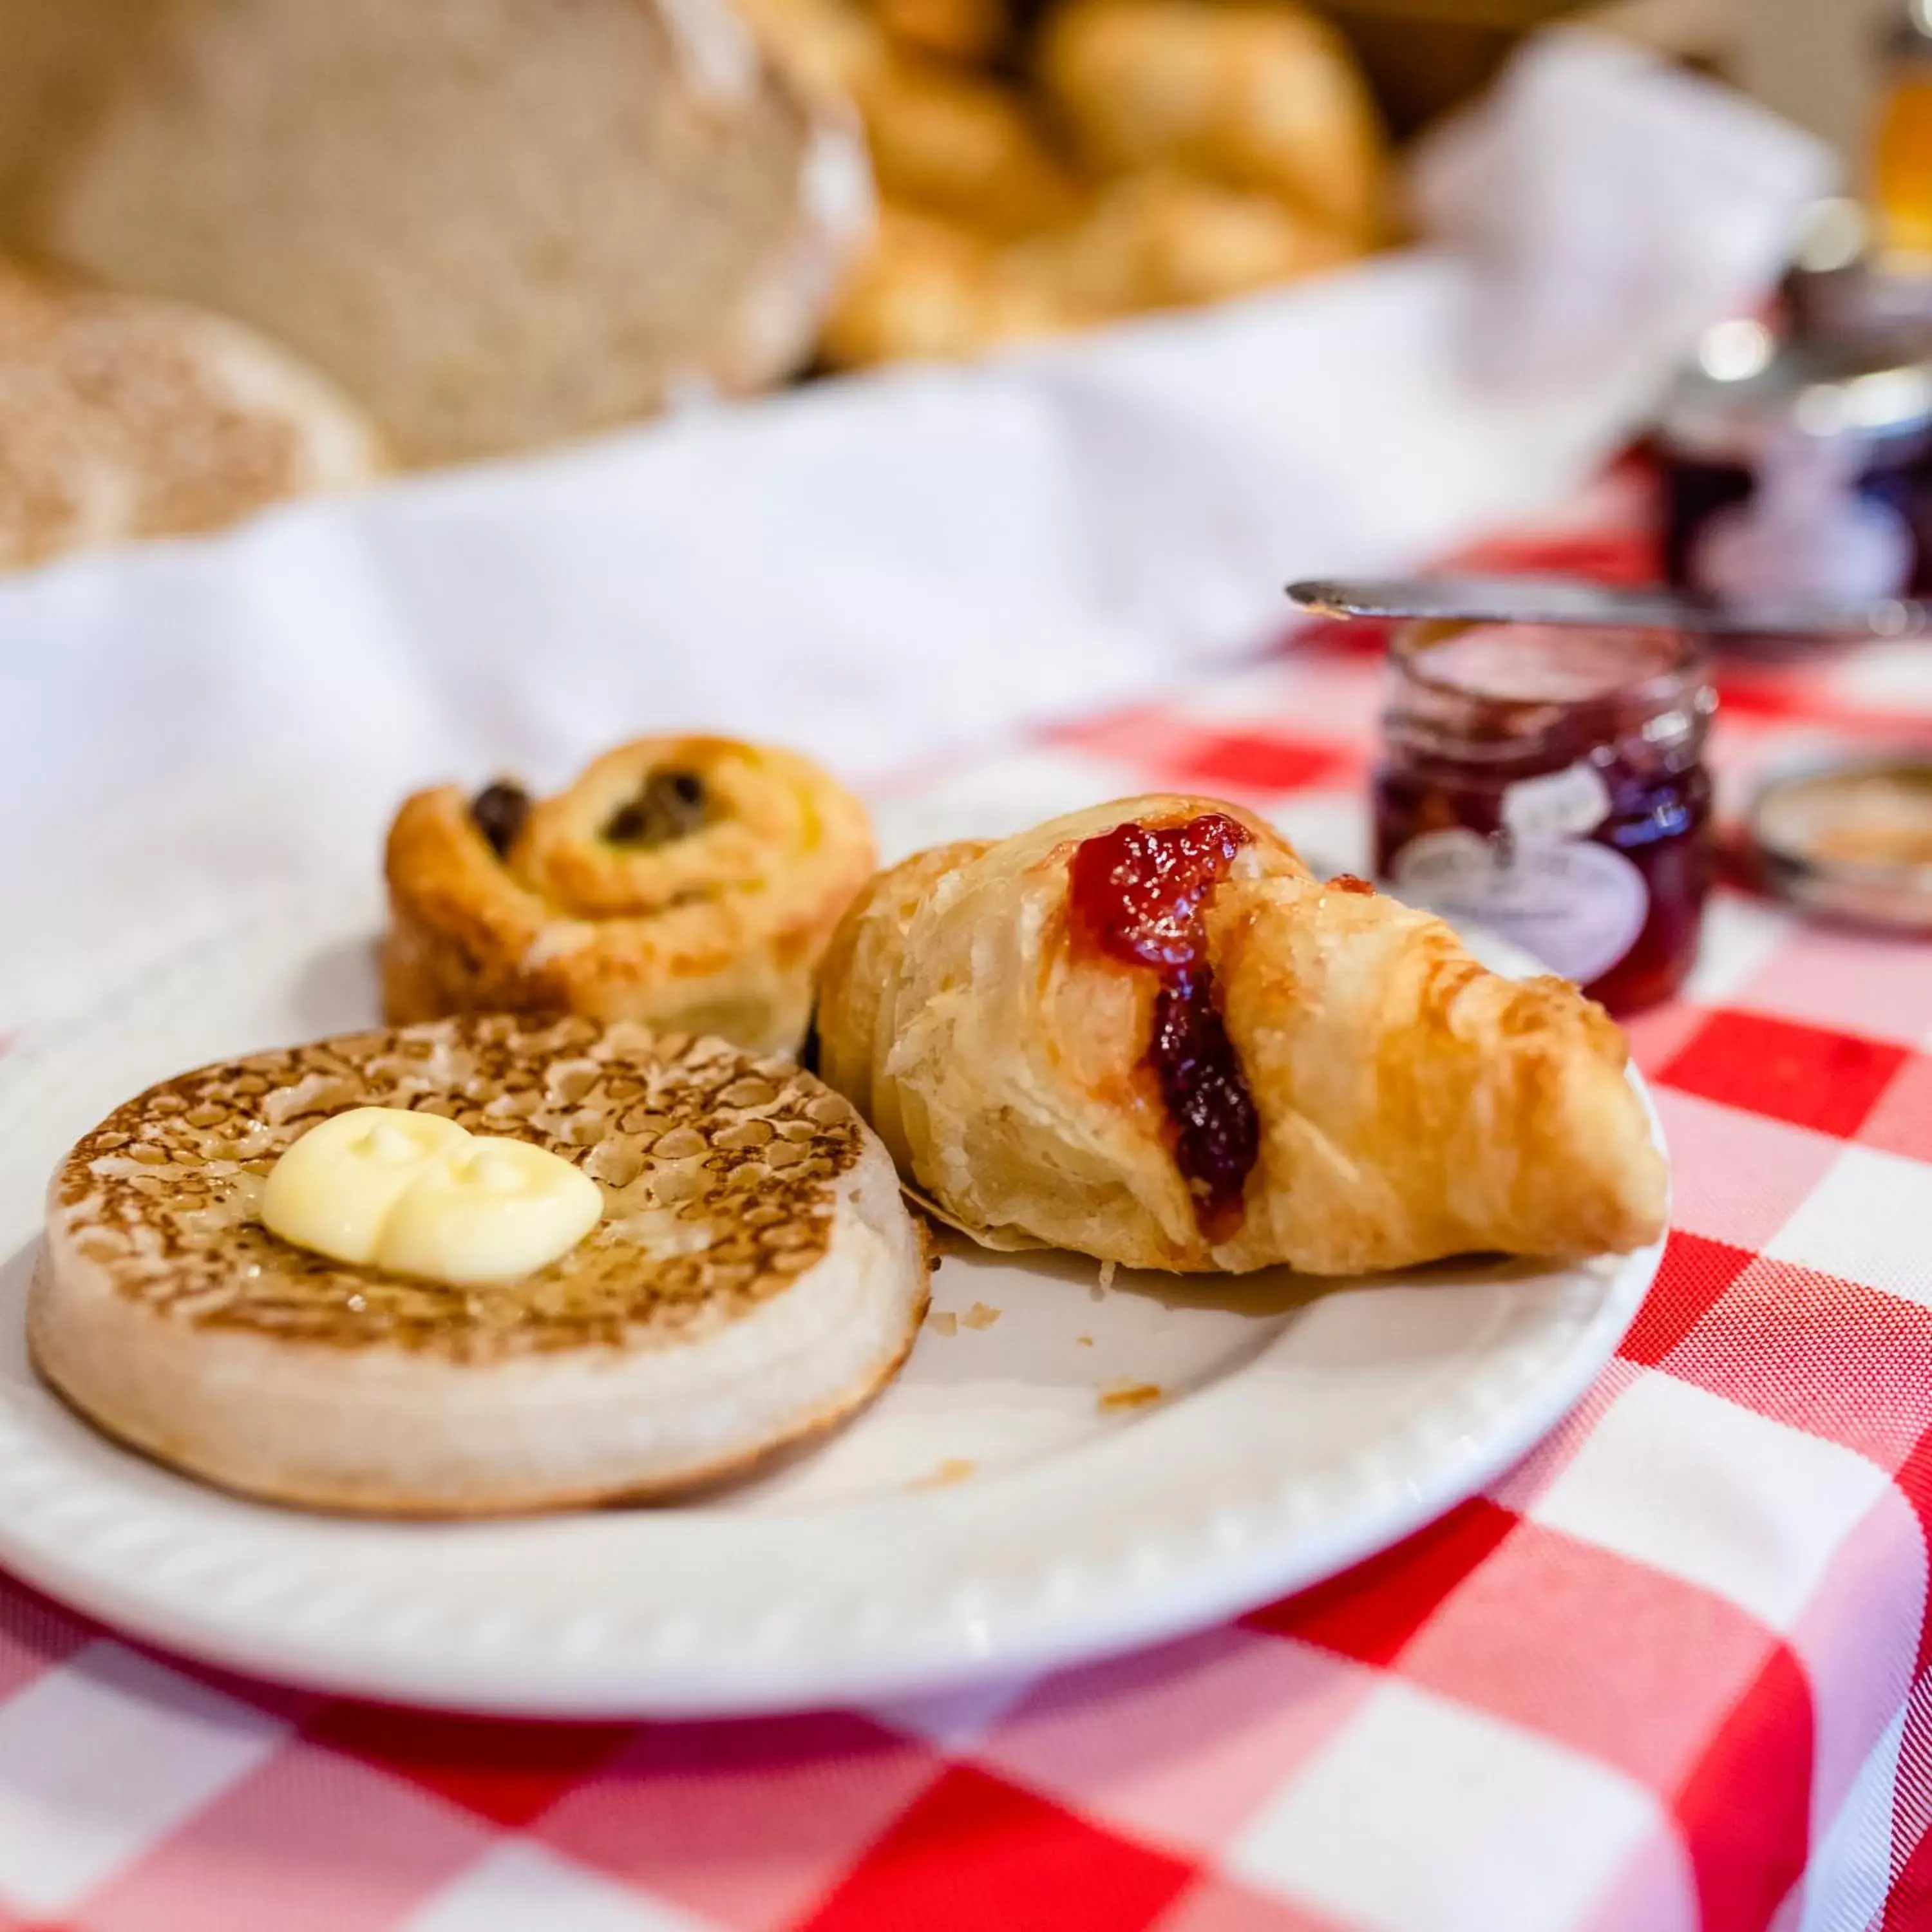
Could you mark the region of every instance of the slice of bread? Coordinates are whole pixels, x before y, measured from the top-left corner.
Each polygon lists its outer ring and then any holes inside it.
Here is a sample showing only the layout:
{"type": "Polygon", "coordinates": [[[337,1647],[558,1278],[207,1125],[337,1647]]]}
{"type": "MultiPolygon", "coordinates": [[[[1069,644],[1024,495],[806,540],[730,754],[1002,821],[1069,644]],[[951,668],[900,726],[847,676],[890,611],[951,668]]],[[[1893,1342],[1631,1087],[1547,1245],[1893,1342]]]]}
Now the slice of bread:
{"type": "Polygon", "coordinates": [[[166,0],[159,14],[36,167],[20,219],[31,245],[115,285],[201,303],[248,321],[299,350],[370,408],[406,461],[454,460],[537,446],[637,418],[692,391],[752,389],[784,375],[808,356],[822,313],[869,221],[869,184],[857,132],[769,58],[720,0],[166,0]]]}
{"type": "Polygon", "coordinates": [[[138,537],[182,535],[218,529],[282,499],[364,483],[386,467],[380,436],[362,413],[298,361],[240,326],[181,304],[66,286],[0,262],[0,568],[38,564],[72,550],[138,537]]]}

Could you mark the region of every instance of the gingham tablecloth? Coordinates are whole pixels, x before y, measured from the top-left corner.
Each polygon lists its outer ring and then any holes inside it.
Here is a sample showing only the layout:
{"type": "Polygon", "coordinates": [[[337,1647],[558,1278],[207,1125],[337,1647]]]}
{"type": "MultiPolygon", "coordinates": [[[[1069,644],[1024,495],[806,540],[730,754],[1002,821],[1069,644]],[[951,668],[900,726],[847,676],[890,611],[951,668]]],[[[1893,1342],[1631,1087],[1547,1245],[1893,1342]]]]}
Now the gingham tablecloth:
{"type": "MultiPolygon", "coordinates": [[[[1925,1633],[1932,1494],[1932,947],[1829,932],[1726,890],[1688,997],[1632,1028],[1675,1152],[1676,1222],[1658,1286],[1615,1363],[1576,1415],[1519,1468],[1426,1532],[1326,1587],[1138,1657],[926,1706],[759,1723],[550,1726],[414,1716],[244,1685],[128,1646],[19,1588],[0,1585],[0,1926],[105,1932],[662,1932],[702,1927],[824,1932],[1665,1932],[1932,1927],[1932,1672],[1925,1633]]],[[[1154,710],[1092,722],[940,783],[942,805],[1018,789],[1076,802],[1150,786],[1186,786],[1263,803],[1332,866],[1360,862],[1360,790],[1376,698],[1373,659],[1353,642],[1295,645],[1154,710]]],[[[1821,736],[1932,737],[1932,646],[1899,645],[1804,670],[1730,672],[1719,762],[1727,782],[1821,736]]],[[[1642,572],[1628,476],[1564,527],[1488,558],[1642,572]]]]}

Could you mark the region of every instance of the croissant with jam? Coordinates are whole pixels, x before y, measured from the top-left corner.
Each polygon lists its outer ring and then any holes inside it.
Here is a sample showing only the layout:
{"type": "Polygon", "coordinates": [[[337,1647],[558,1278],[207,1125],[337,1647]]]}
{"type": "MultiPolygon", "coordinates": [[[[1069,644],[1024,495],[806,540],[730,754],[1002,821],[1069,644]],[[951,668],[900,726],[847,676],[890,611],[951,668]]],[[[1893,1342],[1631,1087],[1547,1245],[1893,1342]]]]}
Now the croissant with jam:
{"type": "Polygon", "coordinates": [[[1250,1270],[1281,1263],[1318,1274],[1359,1274],[1479,1250],[1572,1258],[1641,1247],[1662,1232],[1666,1180],[1614,1024],[1566,981],[1509,982],[1478,964],[1444,923],[1346,878],[1324,884],[1264,821],[1232,805],[1155,796],[1076,813],[998,844],[962,844],[922,854],[878,878],[848,913],[825,961],[818,1016],[821,1075],[873,1123],[910,1185],[961,1228],[990,1248],[1064,1247],[1127,1265],[1175,1270],[1250,1270]]]}
{"type": "Polygon", "coordinates": [[[391,829],[386,866],[392,920],[382,962],[387,1018],[401,1024],[476,1011],[570,1013],[721,1037],[755,1053],[795,1052],[811,1017],[813,975],[841,914],[872,871],[875,850],[864,807],[825,772],[796,754],[725,740],[695,736],[644,740],[608,753],[557,796],[536,800],[517,785],[498,782],[472,799],[454,786],[424,790],[406,801],[391,829]]]}

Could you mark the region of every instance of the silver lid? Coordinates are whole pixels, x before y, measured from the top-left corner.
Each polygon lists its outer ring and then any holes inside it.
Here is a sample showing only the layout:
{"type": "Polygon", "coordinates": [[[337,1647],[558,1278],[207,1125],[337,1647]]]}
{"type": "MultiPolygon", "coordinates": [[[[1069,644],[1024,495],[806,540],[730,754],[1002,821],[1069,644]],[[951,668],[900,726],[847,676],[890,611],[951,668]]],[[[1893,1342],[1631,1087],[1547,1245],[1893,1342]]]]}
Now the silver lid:
{"type": "Polygon", "coordinates": [[[1746,826],[1766,887],[1805,910],[1827,917],[1898,931],[1932,934],[1932,752],[1824,759],[1780,772],[1762,784],[1748,808],[1746,826]]]}
{"type": "Polygon", "coordinates": [[[1690,459],[1754,467],[1768,447],[1794,434],[1822,439],[1850,437],[1874,444],[1932,434],[1932,356],[1865,342],[1828,340],[1781,344],[1762,323],[1733,320],[1707,332],[1696,364],[1682,374],[1667,397],[1654,428],[1658,442],[1667,452],[1690,459]]]}

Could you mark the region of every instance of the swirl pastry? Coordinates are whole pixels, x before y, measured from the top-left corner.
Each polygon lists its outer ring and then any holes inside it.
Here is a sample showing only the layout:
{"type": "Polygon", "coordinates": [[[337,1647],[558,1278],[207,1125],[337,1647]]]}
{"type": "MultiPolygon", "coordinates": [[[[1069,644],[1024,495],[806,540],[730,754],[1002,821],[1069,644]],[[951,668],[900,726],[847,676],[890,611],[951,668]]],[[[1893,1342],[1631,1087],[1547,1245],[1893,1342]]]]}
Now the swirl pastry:
{"type": "Polygon", "coordinates": [[[56,1174],[28,1322],[34,1360],[46,1378],[108,1432],[188,1472],[245,1492],[322,1508],[408,1514],[465,1514],[550,1508],[671,1491],[744,1468],[776,1446],[839,1421],[889,1379],[910,1347],[928,1298],[926,1256],[886,1155],[847,1103],[793,1066],[633,1026],[490,1016],[340,1039],[200,1069],[128,1102],[77,1144],[56,1174]],[[315,1130],[364,1107],[398,1108],[422,1138],[480,1135],[570,1161],[602,1197],[591,1231],[547,1265],[459,1287],[314,1252],[268,1231],[280,1159],[315,1130]]]}
{"type": "Polygon", "coordinates": [[[818,1016],[822,1073],[873,1122],[905,1176],[954,1224],[991,1248],[1060,1246],[1126,1264],[1174,1270],[1249,1270],[1282,1262],[1316,1274],[1358,1274],[1478,1250],[1573,1257],[1641,1246],[1662,1231],[1666,1173],[1626,1072],[1625,1042],[1606,1015],[1565,981],[1508,982],[1478,964],[1445,924],[1347,878],[1323,884],[1258,818],[1208,800],[1156,796],[1076,813],[998,844],[956,845],[921,854],[879,878],[849,913],[826,960],[818,1016]]]}
{"type": "Polygon", "coordinates": [[[384,1000],[391,1022],[405,1024],[468,1011],[566,1012],[715,1034],[752,1051],[793,1052],[810,1019],[814,973],[838,917],[872,870],[874,848],[863,806],[824,772],[796,754],[695,736],[639,740],[600,758],[563,794],[537,801],[513,784],[497,783],[472,800],[453,786],[425,790],[406,801],[391,829],[386,861],[392,922],[383,954],[384,1000]]]}

